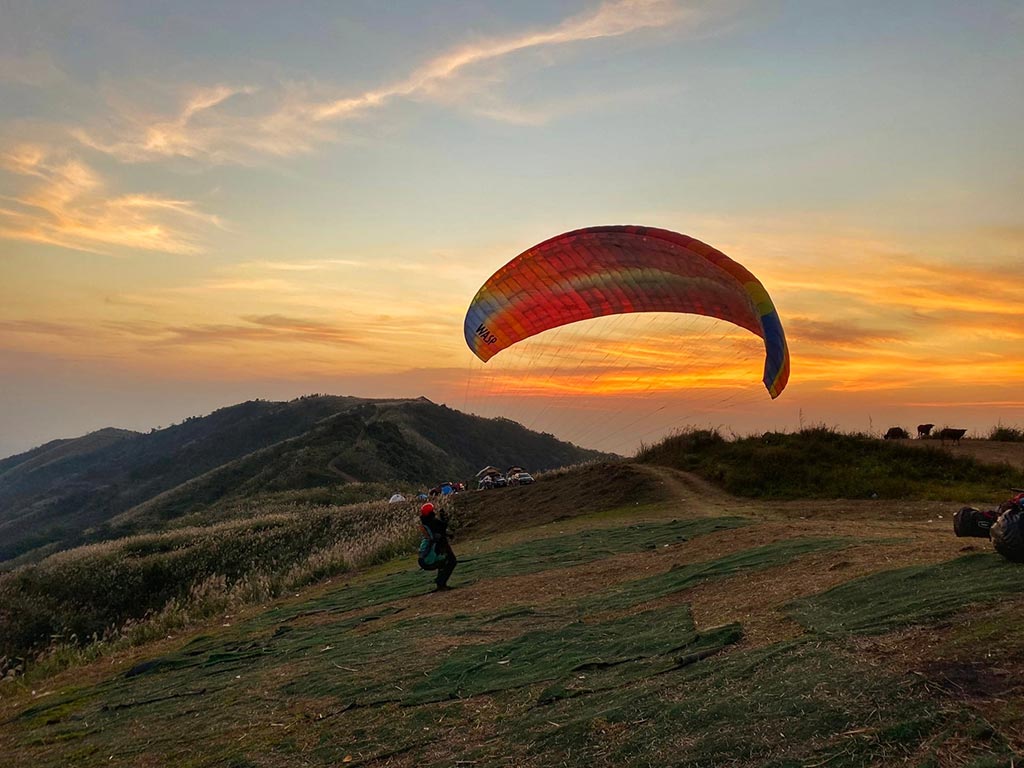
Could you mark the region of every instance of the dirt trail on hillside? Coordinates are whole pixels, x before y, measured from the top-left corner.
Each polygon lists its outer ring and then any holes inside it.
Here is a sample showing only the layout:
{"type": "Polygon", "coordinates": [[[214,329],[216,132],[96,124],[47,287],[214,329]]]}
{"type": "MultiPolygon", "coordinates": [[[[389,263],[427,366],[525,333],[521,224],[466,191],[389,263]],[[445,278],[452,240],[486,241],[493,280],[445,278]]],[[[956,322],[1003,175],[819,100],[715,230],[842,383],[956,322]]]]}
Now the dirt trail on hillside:
{"type": "Polygon", "coordinates": [[[702,515],[716,515],[725,514],[743,505],[740,501],[696,475],[661,466],[633,463],[632,467],[650,478],[652,482],[659,483],[670,498],[679,508],[689,510],[702,515]]]}

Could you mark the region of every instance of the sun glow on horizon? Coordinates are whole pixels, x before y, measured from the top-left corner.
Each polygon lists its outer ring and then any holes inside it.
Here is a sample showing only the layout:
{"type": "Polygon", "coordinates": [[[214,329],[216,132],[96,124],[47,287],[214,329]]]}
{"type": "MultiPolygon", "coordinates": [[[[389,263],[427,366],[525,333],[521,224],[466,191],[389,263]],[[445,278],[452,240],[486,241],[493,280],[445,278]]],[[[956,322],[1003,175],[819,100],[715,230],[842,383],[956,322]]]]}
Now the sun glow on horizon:
{"type": "Polygon", "coordinates": [[[215,15],[191,6],[79,7],[62,22],[28,4],[5,16],[0,40],[0,455],[108,424],[144,428],[239,400],[328,391],[365,396],[420,396],[489,413],[526,411],[533,426],[593,438],[603,419],[622,445],[692,416],[744,428],[796,425],[803,416],[851,427],[922,411],[972,426],[1020,418],[1019,382],[1024,374],[1024,182],[1019,172],[1024,103],[1006,98],[1024,74],[1024,15],[955,3],[902,8],[906,23],[882,37],[892,5],[871,1],[847,7],[801,2],[762,9],[698,0],[576,0],[550,5],[436,3],[430,10],[341,3],[300,15],[283,6],[215,15]],[[555,330],[478,367],[461,337],[464,312],[483,280],[520,252],[563,231],[610,224],[639,224],[685,233],[717,248],[758,275],[778,309],[791,351],[792,379],[780,398],[772,402],[761,387],[764,347],[756,336],[705,320],[649,317],[555,330]],[[199,20],[203,36],[178,34],[199,20]]]}

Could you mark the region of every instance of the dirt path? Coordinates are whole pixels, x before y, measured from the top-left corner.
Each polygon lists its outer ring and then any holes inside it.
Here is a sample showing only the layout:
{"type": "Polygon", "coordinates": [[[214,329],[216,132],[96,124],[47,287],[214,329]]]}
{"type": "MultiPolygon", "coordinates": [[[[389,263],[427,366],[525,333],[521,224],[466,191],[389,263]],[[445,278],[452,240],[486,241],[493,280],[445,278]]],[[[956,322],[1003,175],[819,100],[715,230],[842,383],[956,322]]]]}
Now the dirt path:
{"type": "Polygon", "coordinates": [[[703,516],[726,514],[744,505],[738,500],[694,474],[660,466],[643,464],[632,464],[636,470],[650,478],[651,482],[659,483],[674,504],[683,510],[703,516]]]}
{"type": "Polygon", "coordinates": [[[352,475],[342,470],[336,465],[340,457],[334,457],[327,463],[327,469],[345,480],[346,483],[359,483],[360,481],[352,475]]]}

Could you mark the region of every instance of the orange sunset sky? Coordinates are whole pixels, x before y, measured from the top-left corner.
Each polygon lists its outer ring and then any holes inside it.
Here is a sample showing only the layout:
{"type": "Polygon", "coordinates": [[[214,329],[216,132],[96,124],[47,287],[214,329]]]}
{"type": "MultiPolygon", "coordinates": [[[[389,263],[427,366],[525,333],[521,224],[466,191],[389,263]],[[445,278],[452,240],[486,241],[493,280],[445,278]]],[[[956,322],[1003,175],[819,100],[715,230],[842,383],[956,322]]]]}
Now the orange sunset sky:
{"type": "Polygon", "coordinates": [[[670,0],[487,2],[122,3],[0,2],[0,457],[106,426],[146,430],[250,398],[285,399],[312,392],[385,397],[419,397],[488,416],[503,415],[586,446],[626,453],[688,423],[744,433],[819,424],[864,431],[929,422],[986,433],[993,424],[1024,426],[1024,5],[1011,0],[681,2],[670,0]],[[720,249],[758,275],[779,309],[793,360],[789,388],[773,402],[760,383],[763,347],[757,338],[728,324],[693,317],[612,318],[545,334],[482,365],[467,349],[461,328],[467,306],[484,279],[519,252],[562,231],[600,224],[642,224],[686,233],[720,249]]]}

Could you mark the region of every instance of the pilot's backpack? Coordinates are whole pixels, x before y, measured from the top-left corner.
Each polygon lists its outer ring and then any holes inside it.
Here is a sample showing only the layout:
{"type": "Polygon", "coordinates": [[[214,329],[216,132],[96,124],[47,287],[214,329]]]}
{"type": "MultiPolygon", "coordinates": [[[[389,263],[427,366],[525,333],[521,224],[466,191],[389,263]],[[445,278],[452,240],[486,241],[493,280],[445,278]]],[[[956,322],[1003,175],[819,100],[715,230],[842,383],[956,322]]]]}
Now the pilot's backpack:
{"type": "Polygon", "coordinates": [[[437,543],[432,532],[429,527],[420,523],[422,538],[419,549],[418,563],[420,568],[426,570],[434,570],[445,564],[447,554],[443,551],[438,551],[437,543]]]}

